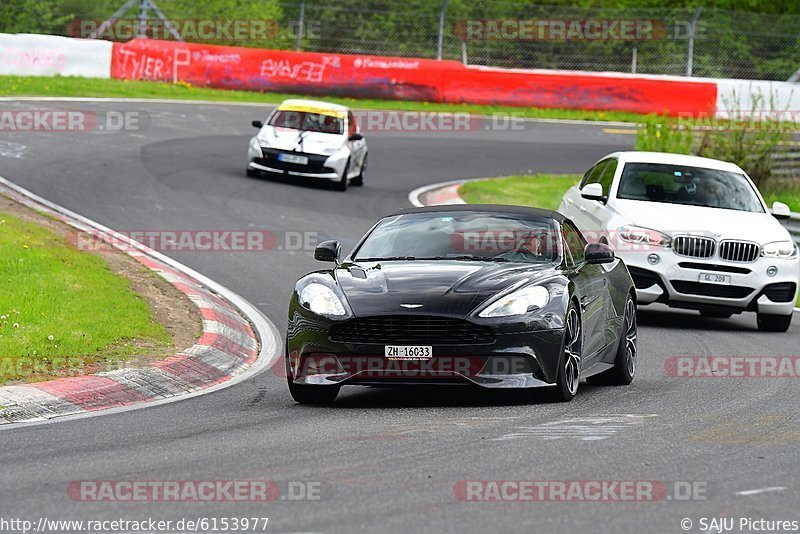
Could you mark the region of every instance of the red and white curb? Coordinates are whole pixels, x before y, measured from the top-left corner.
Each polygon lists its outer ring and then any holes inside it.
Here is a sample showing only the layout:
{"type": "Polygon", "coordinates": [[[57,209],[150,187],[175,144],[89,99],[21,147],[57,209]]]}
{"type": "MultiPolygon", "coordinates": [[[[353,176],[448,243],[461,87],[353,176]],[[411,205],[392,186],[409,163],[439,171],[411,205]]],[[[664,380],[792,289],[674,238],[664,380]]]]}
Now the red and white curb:
{"type": "Polygon", "coordinates": [[[227,288],[168,257],[108,228],[44,199],[0,176],[0,193],[37,211],[53,217],[80,231],[86,232],[122,250],[161,276],[186,295],[198,308],[202,317],[202,335],[195,345],[147,367],[121,369],[84,376],[64,378],[17,386],[0,386],[0,424],[45,422],[64,416],[88,416],[163,403],[213,391],[241,382],[270,367],[280,355],[280,337],[274,325],[254,306],[227,288]]]}
{"type": "MultiPolygon", "coordinates": [[[[461,185],[469,180],[457,180],[433,184],[425,186],[413,190],[408,194],[408,199],[411,204],[416,207],[421,207],[439,205],[466,204],[462,197],[458,194],[458,190],[461,185]]],[[[795,307],[795,312],[800,312],[800,307],[795,307]]]]}
{"type": "Polygon", "coordinates": [[[458,193],[459,187],[468,180],[456,180],[420,187],[410,192],[408,196],[409,202],[416,207],[421,207],[435,205],[442,205],[465,204],[465,202],[458,193]]]}

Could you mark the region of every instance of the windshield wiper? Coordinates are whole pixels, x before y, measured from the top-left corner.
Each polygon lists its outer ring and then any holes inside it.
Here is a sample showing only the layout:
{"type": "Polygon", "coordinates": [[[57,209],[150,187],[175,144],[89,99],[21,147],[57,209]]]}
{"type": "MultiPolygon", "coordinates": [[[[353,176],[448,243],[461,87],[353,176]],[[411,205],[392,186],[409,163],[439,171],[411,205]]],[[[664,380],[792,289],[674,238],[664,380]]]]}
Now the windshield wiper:
{"type": "Polygon", "coordinates": [[[472,256],[474,255],[459,255],[457,256],[438,256],[427,258],[422,258],[420,259],[441,260],[451,260],[474,261],[504,262],[509,262],[510,260],[506,258],[502,257],[472,256]]]}
{"type": "Polygon", "coordinates": [[[421,259],[413,256],[392,256],[388,257],[377,257],[361,258],[357,258],[354,260],[358,262],[377,261],[401,261],[406,260],[411,261],[421,259]]]}
{"type": "Polygon", "coordinates": [[[458,256],[433,256],[427,257],[405,256],[376,257],[362,258],[357,258],[354,260],[358,262],[377,261],[460,261],[476,261],[499,262],[509,262],[509,259],[502,257],[494,257],[465,255],[458,256]]]}

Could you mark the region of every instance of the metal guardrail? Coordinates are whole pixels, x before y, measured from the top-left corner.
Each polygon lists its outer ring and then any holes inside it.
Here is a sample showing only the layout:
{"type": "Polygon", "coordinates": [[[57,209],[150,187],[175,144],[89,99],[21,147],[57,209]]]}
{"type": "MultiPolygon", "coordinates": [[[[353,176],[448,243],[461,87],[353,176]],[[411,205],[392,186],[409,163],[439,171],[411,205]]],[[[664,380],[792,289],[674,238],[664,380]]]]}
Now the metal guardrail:
{"type": "Polygon", "coordinates": [[[800,150],[798,150],[794,147],[791,147],[790,149],[784,152],[777,153],[773,156],[772,175],[781,178],[796,178],[800,177],[800,150]]]}
{"type": "Polygon", "coordinates": [[[800,244],[800,213],[793,213],[790,219],[781,221],[782,223],[789,231],[792,235],[796,243],[800,244]]]}

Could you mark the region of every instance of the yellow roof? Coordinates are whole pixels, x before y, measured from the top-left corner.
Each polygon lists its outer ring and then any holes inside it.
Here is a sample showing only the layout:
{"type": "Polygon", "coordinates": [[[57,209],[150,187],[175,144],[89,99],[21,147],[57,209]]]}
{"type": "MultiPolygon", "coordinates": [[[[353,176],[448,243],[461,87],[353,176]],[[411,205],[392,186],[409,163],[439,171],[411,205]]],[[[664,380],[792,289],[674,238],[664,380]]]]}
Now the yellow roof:
{"type": "Polygon", "coordinates": [[[279,111],[305,112],[341,118],[345,118],[346,114],[346,108],[338,105],[322,102],[298,100],[286,100],[277,107],[279,111]]]}

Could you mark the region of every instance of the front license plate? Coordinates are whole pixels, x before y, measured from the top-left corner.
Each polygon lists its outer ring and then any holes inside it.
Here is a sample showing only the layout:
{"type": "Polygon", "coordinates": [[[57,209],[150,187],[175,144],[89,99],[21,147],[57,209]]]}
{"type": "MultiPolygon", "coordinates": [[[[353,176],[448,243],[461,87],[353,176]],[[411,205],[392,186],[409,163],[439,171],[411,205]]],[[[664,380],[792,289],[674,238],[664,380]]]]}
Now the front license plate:
{"type": "Polygon", "coordinates": [[[308,165],[308,157],[295,155],[294,154],[280,153],[278,156],[278,160],[283,162],[296,164],[303,165],[308,165]]]}
{"type": "Polygon", "coordinates": [[[731,276],[727,275],[712,273],[701,273],[699,276],[699,282],[703,283],[707,283],[721,285],[731,285],[731,276]]]}
{"type": "Polygon", "coordinates": [[[385,346],[385,356],[387,359],[402,360],[429,360],[432,356],[432,346],[385,346]]]}

